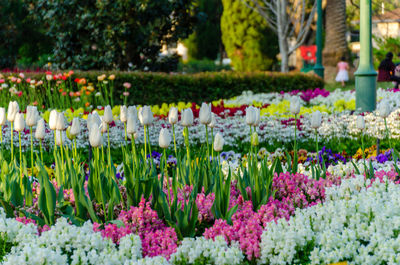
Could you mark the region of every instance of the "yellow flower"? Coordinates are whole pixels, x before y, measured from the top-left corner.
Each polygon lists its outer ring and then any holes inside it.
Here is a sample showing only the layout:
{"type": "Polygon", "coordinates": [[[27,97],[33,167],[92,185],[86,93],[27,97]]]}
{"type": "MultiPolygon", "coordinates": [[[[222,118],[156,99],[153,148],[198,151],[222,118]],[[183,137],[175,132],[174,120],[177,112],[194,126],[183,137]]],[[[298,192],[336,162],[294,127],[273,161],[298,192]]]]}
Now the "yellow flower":
{"type": "Polygon", "coordinates": [[[115,79],[115,75],[113,74],[112,74],[107,78],[110,80],[114,80],[115,79]]]}
{"type": "Polygon", "coordinates": [[[104,74],[102,75],[101,75],[97,77],[98,81],[103,81],[106,77],[106,75],[104,74]]]}

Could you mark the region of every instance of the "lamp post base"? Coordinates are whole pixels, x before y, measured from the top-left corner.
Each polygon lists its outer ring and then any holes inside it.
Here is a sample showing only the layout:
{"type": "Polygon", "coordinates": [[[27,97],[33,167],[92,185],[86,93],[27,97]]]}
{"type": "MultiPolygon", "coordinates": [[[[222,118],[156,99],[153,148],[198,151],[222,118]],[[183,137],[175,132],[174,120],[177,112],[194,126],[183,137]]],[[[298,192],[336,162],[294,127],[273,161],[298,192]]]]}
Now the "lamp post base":
{"type": "Polygon", "coordinates": [[[325,69],[322,64],[316,64],[313,69],[316,74],[323,79],[324,79],[324,69],[325,69]]]}
{"type": "Polygon", "coordinates": [[[355,78],[356,96],[356,110],[363,112],[373,112],[376,108],[376,88],[377,84],[376,78],[377,74],[375,70],[371,69],[366,71],[358,71],[355,73],[356,79],[355,78]]]}

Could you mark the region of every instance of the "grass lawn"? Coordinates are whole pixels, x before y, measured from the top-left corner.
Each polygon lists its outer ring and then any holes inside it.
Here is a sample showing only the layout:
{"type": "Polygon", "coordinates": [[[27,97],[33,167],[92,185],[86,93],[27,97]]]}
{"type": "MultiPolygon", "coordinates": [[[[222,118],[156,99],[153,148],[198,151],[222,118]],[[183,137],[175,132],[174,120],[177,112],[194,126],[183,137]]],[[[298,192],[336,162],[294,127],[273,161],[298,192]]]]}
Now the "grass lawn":
{"type": "MultiPolygon", "coordinates": [[[[342,87],[340,83],[336,82],[328,83],[326,83],[324,88],[329,91],[333,91],[337,89],[348,90],[354,90],[355,88],[355,81],[356,80],[352,79],[348,82],[347,81],[345,87],[342,87]]],[[[390,82],[378,82],[377,84],[377,88],[381,87],[382,88],[392,88],[395,86],[390,82]]]]}

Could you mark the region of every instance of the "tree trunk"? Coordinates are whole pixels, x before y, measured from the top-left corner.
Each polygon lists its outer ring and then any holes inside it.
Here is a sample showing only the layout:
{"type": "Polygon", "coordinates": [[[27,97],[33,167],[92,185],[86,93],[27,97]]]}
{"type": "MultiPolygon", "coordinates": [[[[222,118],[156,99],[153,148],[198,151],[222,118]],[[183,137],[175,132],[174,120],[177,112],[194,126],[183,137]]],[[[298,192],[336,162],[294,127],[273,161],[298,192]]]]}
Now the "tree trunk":
{"type": "Polygon", "coordinates": [[[327,0],[326,10],[325,31],[325,46],[323,52],[323,64],[325,67],[325,77],[326,81],[333,81],[335,77],[336,73],[336,66],[342,56],[346,57],[346,59],[349,59],[348,52],[346,37],[346,0],[327,0]]]}
{"type": "Polygon", "coordinates": [[[280,36],[279,38],[278,36],[280,54],[281,60],[281,72],[283,72],[285,73],[289,71],[288,60],[289,55],[288,52],[288,44],[286,38],[280,36]]]}

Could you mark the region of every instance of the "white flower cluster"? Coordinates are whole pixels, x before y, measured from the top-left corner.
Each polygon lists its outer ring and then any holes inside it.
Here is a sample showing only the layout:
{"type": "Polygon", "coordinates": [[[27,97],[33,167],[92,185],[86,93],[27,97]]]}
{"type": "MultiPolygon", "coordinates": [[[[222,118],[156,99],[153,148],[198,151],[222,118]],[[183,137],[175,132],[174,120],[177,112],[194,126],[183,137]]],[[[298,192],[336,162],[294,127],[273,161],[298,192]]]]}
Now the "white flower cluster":
{"type": "Polygon", "coordinates": [[[243,261],[244,257],[242,252],[237,244],[233,244],[229,247],[225,240],[222,236],[217,236],[215,240],[209,239],[205,239],[204,237],[192,238],[184,238],[181,246],[177,250],[171,257],[171,262],[181,264],[181,263],[188,264],[208,264],[231,265],[239,264],[243,261]]]}
{"type": "MultiPolygon", "coordinates": [[[[19,226],[20,230],[14,238],[15,233],[9,233],[7,230],[7,236],[17,245],[13,247],[10,253],[5,256],[3,264],[123,264],[127,262],[134,262],[142,258],[141,249],[141,241],[139,236],[132,234],[122,237],[118,248],[110,239],[103,239],[101,234],[93,231],[93,225],[88,221],[81,227],[70,225],[65,218],[60,218],[54,226],[49,231],[45,231],[39,236],[29,230],[33,228],[33,224],[19,226]],[[28,229],[28,233],[24,236],[18,236],[22,233],[28,229]]],[[[2,222],[13,224],[18,221],[11,219],[0,218],[2,222]]]]}
{"type": "Polygon", "coordinates": [[[372,184],[361,175],[355,178],[344,180],[341,186],[327,189],[327,198],[325,203],[301,210],[297,210],[294,216],[288,221],[281,219],[276,223],[272,222],[268,224],[262,236],[260,264],[291,264],[302,261],[308,264],[328,264],[347,260],[351,264],[399,264],[400,230],[400,186],[388,181],[384,183],[376,181],[372,184]]]}

